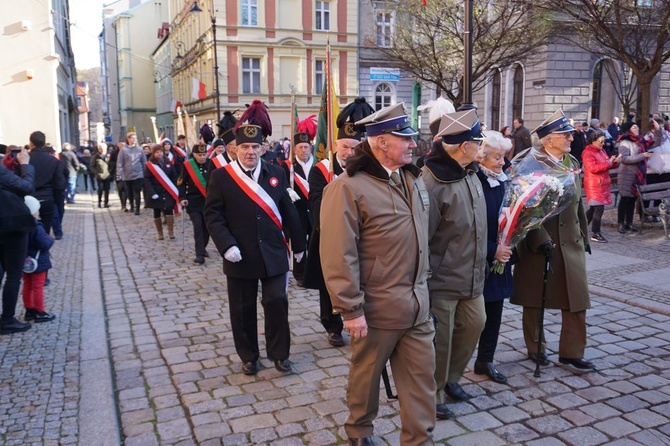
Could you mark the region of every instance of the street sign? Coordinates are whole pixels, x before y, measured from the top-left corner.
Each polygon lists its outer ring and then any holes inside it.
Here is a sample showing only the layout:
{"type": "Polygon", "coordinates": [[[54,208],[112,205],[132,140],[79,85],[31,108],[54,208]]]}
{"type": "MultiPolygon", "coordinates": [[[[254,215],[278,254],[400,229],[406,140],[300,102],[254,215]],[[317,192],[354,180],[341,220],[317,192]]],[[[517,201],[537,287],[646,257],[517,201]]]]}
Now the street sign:
{"type": "Polygon", "coordinates": [[[399,68],[372,67],[370,69],[370,80],[383,81],[400,81],[400,72],[399,68]]]}

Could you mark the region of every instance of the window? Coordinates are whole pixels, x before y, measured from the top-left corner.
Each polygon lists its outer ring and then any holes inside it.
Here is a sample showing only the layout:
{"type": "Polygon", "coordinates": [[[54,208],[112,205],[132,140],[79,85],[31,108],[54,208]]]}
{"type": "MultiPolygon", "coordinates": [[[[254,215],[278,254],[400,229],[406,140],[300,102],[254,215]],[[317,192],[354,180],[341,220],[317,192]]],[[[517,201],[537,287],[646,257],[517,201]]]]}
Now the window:
{"type": "Polygon", "coordinates": [[[601,93],[602,81],[602,76],[603,62],[599,61],[594,67],[593,78],[592,94],[591,103],[591,119],[599,118],[600,114],[601,93]]]}
{"type": "Polygon", "coordinates": [[[325,75],[325,60],[315,60],[315,94],[322,94],[324,89],[325,75]]]}
{"type": "Polygon", "coordinates": [[[261,92],[260,83],[261,74],[260,65],[260,58],[242,58],[242,67],[243,89],[243,94],[255,94],[261,92]]]}
{"type": "Polygon", "coordinates": [[[490,124],[492,129],[500,129],[500,112],[501,90],[501,75],[499,70],[495,68],[492,79],[491,98],[491,103],[490,110],[491,122],[490,124]]]}
{"type": "Polygon", "coordinates": [[[315,1],[315,28],[318,30],[330,30],[330,2],[326,1],[315,1]]]}
{"type": "Polygon", "coordinates": [[[523,68],[519,65],[517,65],[514,72],[513,83],[512,111],[512,116],[515,118],[523,116],[523,109],[524,77],[523,68]]]}
{"type": "Polygon", "coordinates": [[[257,16],[258,12],[258,8],[257,4],[258,0],[241,0],[241,16],[242,20],[241,24],[244,26],[258,26],[258,18],[257,16]]]}
{"type": "Polygon", "coordinates": [[[376,14],[376,27],[377,45],[380,47],[390,47],[391,45],[393,18],[391,12],[381,12],[376,14]]]}
{"type": "Polygon", "coordinates": [[[379,84],[375,90],[375,108],[377,111],[385,107],[392,105],[392,89],[387,83],[379,84]]]}

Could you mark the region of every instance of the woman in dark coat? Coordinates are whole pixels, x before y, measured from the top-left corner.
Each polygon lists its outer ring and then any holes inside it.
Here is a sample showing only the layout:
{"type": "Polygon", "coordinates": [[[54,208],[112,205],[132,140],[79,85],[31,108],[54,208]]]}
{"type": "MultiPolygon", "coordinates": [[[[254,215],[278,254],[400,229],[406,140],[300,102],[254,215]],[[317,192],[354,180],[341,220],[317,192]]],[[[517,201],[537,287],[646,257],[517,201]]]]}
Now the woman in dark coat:
{"type": "Polygon", "coordinates": [[[151,154],[144,171],[144,187],[146,195],[146,203],[148,208],[153,209],[153,213],[154,221],[158,235],[158,240],[163,240],[162,214],[164,215],[168,232],[168,236],[171,240],[175,240],[174,231],[174,207],[176,202],[172,195],[167,189],[173,189],[178,197],[178,191],[176,185],[177,175],[172,163],[168,160],[164,159],[164,154],[162,146],[158,144],[154,144],[151,150],[151,154]]]}
{"type": "Polygon", "coordinates": [[[493,359],[496,350],[504,304],[504,300],[513,294],[513,284],[510,260],[512,248],[498,243],[498,219],[505,192],[507,176],[502,172],[505,165],[505,155],[512,147],[512,141],[504,136],[499,132],[487,131],[482,145],[477,155],[477,160],[480,169],[477,175],[482,184],[487,212],[487,263],[489,268],[495,260],[506,265],[502,274],[489,272],[484,287],[484,294],[486,317],[486,322],[479,339],[478,353],[474,368],[475,374],[485,374],[493,381],[503,384],[507,383],[507,378],[494,366],[493,359]]]}

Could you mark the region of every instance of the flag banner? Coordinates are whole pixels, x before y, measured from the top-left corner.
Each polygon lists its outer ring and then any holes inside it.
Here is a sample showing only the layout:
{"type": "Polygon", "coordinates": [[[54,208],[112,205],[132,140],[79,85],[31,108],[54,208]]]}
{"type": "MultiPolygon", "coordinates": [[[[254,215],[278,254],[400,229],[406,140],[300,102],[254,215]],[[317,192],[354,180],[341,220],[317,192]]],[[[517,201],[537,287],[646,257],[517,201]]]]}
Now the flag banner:
{"type": "Polygon", "coordinates": [[[327,52],[326,73],[318,118],[317,134],[315,140],[315,155],[318,161],[328,158],[328,149],[334,150],[334,139],[333,135],[337,134],[336,119],[339,113],[339,107],[333,83],[332,73],[330,61],[330,48],[328,44],[327,52]]]}
{"type": "Polygon", "coordinates": [[[205,84],[201,82],[196,78],[192,78],[192,98],[195,100],[201,100],[206,98],[206,88],[205,84]]]}
{"type": "Polygon", "coordinates": [[[195,115],[191,118],[186,110],[187,109],[183,109],[185,116],[184,121],[187,139],[187,145],[191,150],[195,145],[199,143],[199,136],[196,130],[195,121],[195,115]]]}

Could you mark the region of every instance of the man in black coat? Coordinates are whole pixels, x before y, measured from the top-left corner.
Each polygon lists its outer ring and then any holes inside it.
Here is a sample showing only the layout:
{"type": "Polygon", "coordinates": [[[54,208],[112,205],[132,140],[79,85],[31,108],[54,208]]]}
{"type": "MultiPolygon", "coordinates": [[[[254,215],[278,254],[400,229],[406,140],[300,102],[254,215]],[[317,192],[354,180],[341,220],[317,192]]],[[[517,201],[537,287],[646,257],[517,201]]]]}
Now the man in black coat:
{"type": "Polygon", "coordinates": [[[55,211],[56,196],[66,190],[66,184],[62,169],[59,160],[47,153],[45,146],[46,142],[46,138],[44,133],[40,131],[36,131],[30,134],[30,164],[34,166],[35,174],[35,193],[32,195],[40,201],[40,209],[39,214],[46,233],[49,234],[51,230],[55,211]]]}
{"type": "Polygon", "coordinates": [[[288,246],[283,231],[285,227],[291,235],[292,246],[298,261],[304,256],[305,238],[296,210],[287,191],[288,185],[283,171],[280,167],[260,162],[262,135],[260,126],[245,124],[236,130],[237,160],[211,173],[208,187],[204,214],[208,230],[219,252],[224,258],[223,269],[227,279],[231,324],[236,350],[243,363],[242,372],[248,375],[256,374],[260,369],[257,327],[257,301],[258,279],[263,284],[261,301],[265,316],[265,334],[267,355],[274,363],[276,369],[282,372],[291,372],[291,366],[288,359],[290,347],[290,329],[288,321],[288,300],[286,294],[287,279],[286,274],[289,268],[288,246]]]}
{"type": "Polygon", "coordinates": [[[509,155],[510,159],[514,157],[517,154],[527,149],[528,148],[532,147],[532,142],[530,133],[529,129],[524,126],[524,118],[518,117],[513,120],[513,124],[514,130],[512,134],[513,144],[512,152],[509,155]]]}
{"type": "Polygon", "coordinates": [[[193,225],[195,248],[195,256],[194,263],[201,264],[205,264],[205,257],[210,257],[205,248],[209,241],[209,234],[204,218],[204,210],[207,187],[211,173],[215,169],[211,160],[207,158],[207,146],[204,144],[199,144],[193,147],[192,157],[184,163],[184,168],[177,182],[179,192],[180,204],[185,207],[193,225]]]}

